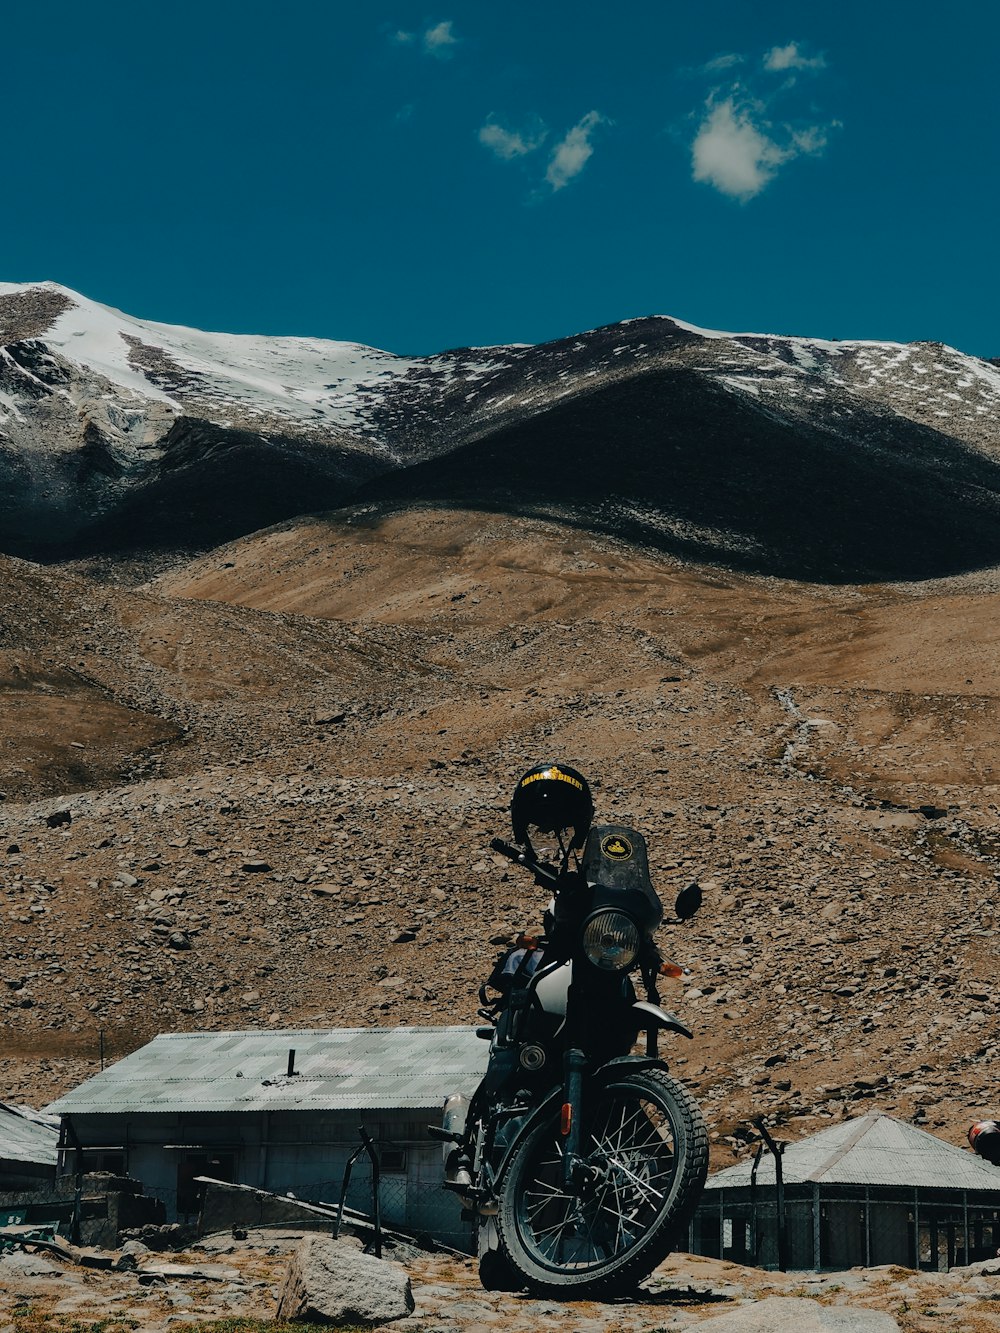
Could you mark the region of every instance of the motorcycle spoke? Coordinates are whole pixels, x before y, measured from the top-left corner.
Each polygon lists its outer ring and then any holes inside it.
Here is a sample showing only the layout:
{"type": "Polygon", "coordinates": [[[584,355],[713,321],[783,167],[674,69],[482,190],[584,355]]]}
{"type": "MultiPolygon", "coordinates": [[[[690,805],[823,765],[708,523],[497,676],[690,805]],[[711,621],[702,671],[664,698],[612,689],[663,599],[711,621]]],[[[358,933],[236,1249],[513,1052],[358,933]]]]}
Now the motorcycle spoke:
{"type": "Polygon", "coordinates": [[[611,1090],[592,1106],[585,1129],[579,1186],[565,1186],[563,1145],[557,1136],[549,1139],[547,1147],[540,1143],[528,1176],[523,1178],[518,1227],[526,1247],[546,1266],[583,1273],[620,1261],[657,1225],[667,1203],[678,1166],[674,1126],[668,1110],[654,1098],[611,1090]]]}
{"type": "Polygon", "coordinates": [[[658,1200],[662,1200],[665,1196],[632,1172],[622,1163],[613,1160],[613,1164],[643,1195],[647,1199],[652,1195],[658,1200]]]}

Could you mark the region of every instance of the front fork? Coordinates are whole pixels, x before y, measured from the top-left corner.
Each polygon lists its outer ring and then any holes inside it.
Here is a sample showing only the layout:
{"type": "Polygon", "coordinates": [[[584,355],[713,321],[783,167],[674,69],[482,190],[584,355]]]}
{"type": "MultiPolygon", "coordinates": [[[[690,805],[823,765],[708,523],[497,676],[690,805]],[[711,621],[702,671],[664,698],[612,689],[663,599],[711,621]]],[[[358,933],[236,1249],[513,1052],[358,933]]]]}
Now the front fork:
{"type": "Polygon", "coordinates": [[[582,1125],[582,1108],[583,1076],[587,1063],[584,1053],[575,1047],[566,1051],[564,1058],[564,1095],[561,1115],[560,1128],[563,1140],[563,1161],[564,1185],[568,1192],[572,1191],[580,1158],[580,1148],[582,1125]]]}

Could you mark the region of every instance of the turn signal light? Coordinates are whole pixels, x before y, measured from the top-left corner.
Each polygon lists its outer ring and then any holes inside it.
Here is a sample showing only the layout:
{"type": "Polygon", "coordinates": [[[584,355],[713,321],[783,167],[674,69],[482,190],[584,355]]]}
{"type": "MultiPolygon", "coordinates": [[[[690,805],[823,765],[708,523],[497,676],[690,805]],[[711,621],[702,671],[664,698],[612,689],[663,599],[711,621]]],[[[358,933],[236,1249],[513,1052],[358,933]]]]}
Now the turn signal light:
{"type": "Polygon", "coordinates": [[[668,977],[679,978],[685,975],[686,969],[679,965],[668,962],[663,962],[658,969],[659,974],[668,977]]]}

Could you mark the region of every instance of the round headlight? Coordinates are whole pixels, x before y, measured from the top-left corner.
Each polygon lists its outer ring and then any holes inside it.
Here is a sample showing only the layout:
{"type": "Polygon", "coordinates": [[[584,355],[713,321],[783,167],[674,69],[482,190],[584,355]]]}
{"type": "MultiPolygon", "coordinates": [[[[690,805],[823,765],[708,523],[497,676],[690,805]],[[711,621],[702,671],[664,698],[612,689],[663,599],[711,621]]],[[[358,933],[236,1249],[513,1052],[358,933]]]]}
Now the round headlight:
{"type": "Polygon", "coordinates": [[[596,912],[585,924],[583,934],[583,949],[589,961],[600,969],[610,971],[624,971],[632,966],[639,952],[640,937],[638,928],[632,917],[615,909],[596,912]]]}

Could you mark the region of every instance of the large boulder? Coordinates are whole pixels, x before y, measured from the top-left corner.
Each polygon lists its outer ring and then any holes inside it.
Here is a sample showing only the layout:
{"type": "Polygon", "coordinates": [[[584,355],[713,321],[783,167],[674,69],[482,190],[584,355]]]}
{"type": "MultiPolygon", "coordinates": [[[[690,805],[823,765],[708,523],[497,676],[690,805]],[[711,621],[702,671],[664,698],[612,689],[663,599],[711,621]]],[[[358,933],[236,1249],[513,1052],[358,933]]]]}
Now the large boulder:
{"type": "Polygon", "coordinates": [[[320,1236],[311,1236],[302,1241],[294,1254],[280,1294],[276,1320],[297,1320],[325,1325],[380,1325],[408,1316],[415,1308],[409,1278],[399,1265],[362,1253],[351,1245],[320,1236]]]}
{"type": "Polygon", "coordinates": [[[791,1297],[772,1297],[706,1320],[698,1325],[698,1333],[899,1333],[899,1324],[888,1314],[856,1306],[827,1306],[810,1299],[791,1297]]]}

